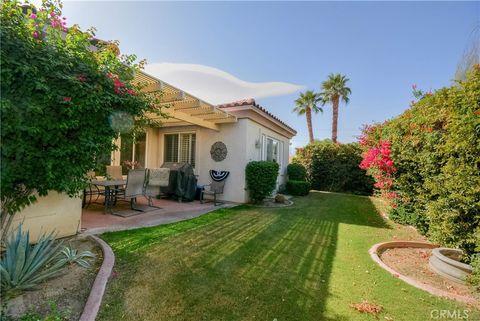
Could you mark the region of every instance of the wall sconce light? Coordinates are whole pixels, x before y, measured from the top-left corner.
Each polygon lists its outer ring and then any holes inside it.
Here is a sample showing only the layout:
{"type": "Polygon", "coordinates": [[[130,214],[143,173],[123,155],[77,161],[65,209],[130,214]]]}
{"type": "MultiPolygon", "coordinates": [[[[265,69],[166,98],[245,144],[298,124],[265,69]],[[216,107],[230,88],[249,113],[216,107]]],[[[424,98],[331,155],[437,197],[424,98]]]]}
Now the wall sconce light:
{"type": "Polygon", "coordinates": [[[255,142],[255,146],[258,150],[261,146],[261,144],[260,139],[257,139],[255,142]]]}

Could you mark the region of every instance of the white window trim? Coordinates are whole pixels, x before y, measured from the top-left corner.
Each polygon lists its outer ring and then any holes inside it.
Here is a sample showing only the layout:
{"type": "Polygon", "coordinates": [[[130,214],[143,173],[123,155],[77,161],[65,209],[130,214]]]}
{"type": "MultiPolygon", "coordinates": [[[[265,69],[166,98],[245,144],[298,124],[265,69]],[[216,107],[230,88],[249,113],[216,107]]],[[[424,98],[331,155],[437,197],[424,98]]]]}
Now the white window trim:
{"type": "MultiPolygon", "coordinates": [[[[194,134],[195,136],[196,144],[196,148],[198,144],[197,137],[197,132],[195,131],[181,131],[179,132],[165,132],[163,135],[163,162],[165,162],[166,156],[165,149],[166,141],[165,136],[168,135],[177,135],[178,137],[178,144],[179,144],[178,148],[178,152],[177,159],[180,160],[181,149],[180,146],[180,135],[190,134],[194,134]]],[[[192,151],[192,148],[191,143],[192,145],[192,141],[190,138],[189,145],[189,153],[193,152],[192,151]]],[[[195,169],[195,168],[197,164],[196,155],[197,155],[197,151],[195,148],[195,166],[191,166],[195,169]]]]}

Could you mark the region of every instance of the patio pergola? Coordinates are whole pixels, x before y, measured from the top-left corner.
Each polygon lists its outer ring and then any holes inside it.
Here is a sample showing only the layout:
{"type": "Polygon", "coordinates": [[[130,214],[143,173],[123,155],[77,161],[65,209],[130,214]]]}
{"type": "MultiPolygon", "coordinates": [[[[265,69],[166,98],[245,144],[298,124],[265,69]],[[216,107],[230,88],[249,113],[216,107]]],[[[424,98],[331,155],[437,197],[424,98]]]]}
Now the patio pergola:
{"type": "MultiPolygon", "coordinates": [[[[193,125],[192,124],[218,131],[220,131],[219,124],[226,123],[233,123],[237,122],[237,118],[233,115],[177,88],[165,82],[143,72],[139,72],[135,77],[135,81],[146,85],[143,91],[149,94],[158,96],[160,103],[160,107],[163,112],[168,115],[168,118],[161,118],[162,127],[193,125]]],[[[149,116],[153,119],[159,118],[156,114],[151,113],[149,116]]]]}

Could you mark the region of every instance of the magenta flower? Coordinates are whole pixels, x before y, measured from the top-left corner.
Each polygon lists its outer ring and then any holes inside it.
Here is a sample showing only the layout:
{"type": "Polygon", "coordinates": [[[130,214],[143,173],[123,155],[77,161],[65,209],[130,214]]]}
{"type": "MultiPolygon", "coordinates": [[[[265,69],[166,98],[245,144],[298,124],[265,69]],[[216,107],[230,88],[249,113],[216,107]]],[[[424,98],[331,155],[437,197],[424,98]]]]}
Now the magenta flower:
{"type": "Polygon", "coordinates": [[[34,31],[32,34],[33,37],[37,39],[39,38],[39,34],[38,31],[34,31]]]}
{"type": "Polygon", "coordinates": [[[78,80],[82,82],[86,81],[86,76],[84,74],[80,74],[77,78],[78,80]]]}
{"type": "Polygon", "coordinates": [[[67,97],[69,96],[63,98],[64,103],[65,102],[71,102],[72,98],[73,97],[67,97]]]}
{"type": "Polygon", "coordinates": [[[37,19],[37,15],[34,13],[33,12],[30,16],[31,19],[37,19]]]}

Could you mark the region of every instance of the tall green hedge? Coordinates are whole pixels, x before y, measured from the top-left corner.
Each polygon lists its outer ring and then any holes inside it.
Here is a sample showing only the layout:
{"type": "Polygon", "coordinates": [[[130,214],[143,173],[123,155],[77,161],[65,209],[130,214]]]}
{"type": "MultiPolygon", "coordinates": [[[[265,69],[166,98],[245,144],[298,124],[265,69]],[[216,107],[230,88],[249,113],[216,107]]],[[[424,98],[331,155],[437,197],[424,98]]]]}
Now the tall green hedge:
{"type": "Polygon", "coordinates": [[[259,203],[263,201],[266,197],[270,196],[275,189],[278,175],[279,171],[279,164],[274,162],[268,161],[253,161],[248,163],[246,167],[246,177],[247,189],[249,192],[249,196],[252,203],[259,203]]]}
{"type": "Polygon", "coordinates": [[[366,129],[362,141],[366,149],[378,148],[381,141],[388,141],[391,145],[391,156],[396,170],[393,174],[393,184],[390,188],[390,192],[395,194],[392,218],[415,225],[435,242],[445,246],[462,248],[473,258],[474,253],[478,253],[480,246],[480,79],[480,66],[476,65],[469,74],[467,80],[425,95],[400,116],[389,121],[366,129]]]}
{"type": "Polygon", "coordinates": [[[373,190],[373,181],[371,177],[367,176],[365,171],[359,168],[362,151],[357,143],[343,144],[336,144],[328,140],[323,141],[317,141],[302,148],[296,149],[298,150],[292,162],[301,164],[307,169],[307,178],[311,185],[312,189],[339,192],[347,192],[361,194],[371,194],[373,190]]]}

